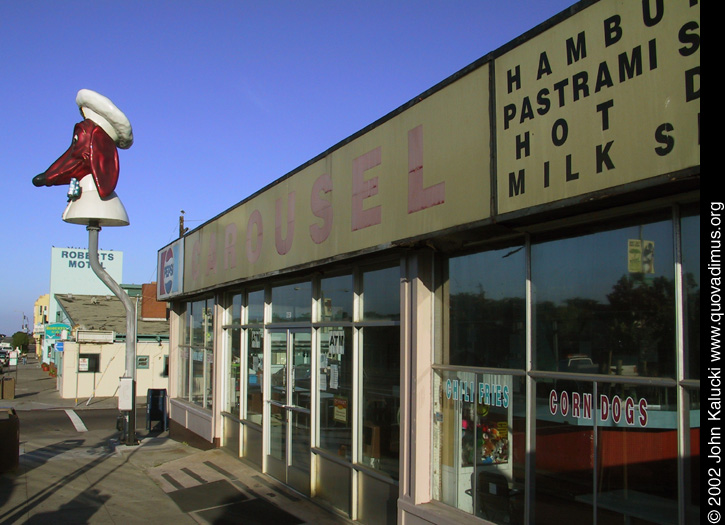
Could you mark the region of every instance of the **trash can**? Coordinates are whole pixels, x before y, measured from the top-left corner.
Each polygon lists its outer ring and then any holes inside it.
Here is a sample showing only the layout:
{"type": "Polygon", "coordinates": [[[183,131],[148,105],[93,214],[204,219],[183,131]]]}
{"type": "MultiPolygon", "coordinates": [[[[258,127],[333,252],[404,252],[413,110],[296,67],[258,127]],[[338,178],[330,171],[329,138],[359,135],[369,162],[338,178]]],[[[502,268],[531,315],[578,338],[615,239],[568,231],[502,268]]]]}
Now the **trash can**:
{"type": "Polygon", "coordinates": [[[12,400],[15,396],[15,377],[4,377],[2,381],[2,399],[12,400]]]}
{"type": "Polygon", "coordinates": [[[151,421],[158,421],[162,423],[164,431],[168,430],[167,394],[166,389],[148,389],[147,394],[146,421],[146,426],[147,430],[151,430],[151,421]]]}
{"type": "Polygon", "coordinates": [[[15,409],[0,409],[0,473],[17,470],[19,466],[19,419],[15,409]]]}

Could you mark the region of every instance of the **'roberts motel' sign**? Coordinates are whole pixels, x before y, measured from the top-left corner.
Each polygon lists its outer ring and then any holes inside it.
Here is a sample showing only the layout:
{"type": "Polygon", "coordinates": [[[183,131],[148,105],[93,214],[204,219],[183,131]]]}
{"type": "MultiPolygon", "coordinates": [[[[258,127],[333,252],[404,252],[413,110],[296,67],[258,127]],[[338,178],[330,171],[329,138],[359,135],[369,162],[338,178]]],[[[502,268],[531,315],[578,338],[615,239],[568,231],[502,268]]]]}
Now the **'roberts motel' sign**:
{"type": "Polygon", "coordinates": [[[698,2],[628,2],[601,0],[515,46],[489,55],[378,122],[351,137],[184,237],[182,246],[170,245],[159,251],[159,298],[198,291],[345,255],[378,250],[399,242],[490,219],[497,215],[529,209],[656,177],[681,173],[700,165],[699,130],[700,96],[700,10],[698,2]]]}

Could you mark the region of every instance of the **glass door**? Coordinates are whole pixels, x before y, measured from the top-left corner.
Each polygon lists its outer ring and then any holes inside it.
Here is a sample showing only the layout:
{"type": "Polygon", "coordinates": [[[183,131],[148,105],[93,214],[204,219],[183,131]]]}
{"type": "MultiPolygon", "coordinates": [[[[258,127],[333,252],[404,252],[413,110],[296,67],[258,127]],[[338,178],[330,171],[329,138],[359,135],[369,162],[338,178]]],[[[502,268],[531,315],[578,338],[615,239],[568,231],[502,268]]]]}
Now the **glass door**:
{"type": "Polygon", "coordinates": [[[304,494],[310,494],[311,397],[311,331],[280,330],[270,332],[270,367],[269,422],[267,456],[267,467],[268,473],[304,494]]]}

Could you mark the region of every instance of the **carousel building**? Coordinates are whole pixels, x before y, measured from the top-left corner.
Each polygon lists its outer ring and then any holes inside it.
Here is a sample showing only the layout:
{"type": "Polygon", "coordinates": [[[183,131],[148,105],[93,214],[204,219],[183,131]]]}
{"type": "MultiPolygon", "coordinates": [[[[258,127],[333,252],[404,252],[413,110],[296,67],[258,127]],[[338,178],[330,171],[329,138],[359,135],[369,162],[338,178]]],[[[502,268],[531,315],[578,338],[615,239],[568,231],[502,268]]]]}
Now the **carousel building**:
{"type": "Polygon", "coordinates": [[[636,519],[659,523],[699,523],[700,425],[700,3],[582,1],[462,70],[158,251],[158,298],[171,304],[169,386],[171,431],[221,448],[338,514],[362,523],[561,523],[616,523],[636,519]]]}

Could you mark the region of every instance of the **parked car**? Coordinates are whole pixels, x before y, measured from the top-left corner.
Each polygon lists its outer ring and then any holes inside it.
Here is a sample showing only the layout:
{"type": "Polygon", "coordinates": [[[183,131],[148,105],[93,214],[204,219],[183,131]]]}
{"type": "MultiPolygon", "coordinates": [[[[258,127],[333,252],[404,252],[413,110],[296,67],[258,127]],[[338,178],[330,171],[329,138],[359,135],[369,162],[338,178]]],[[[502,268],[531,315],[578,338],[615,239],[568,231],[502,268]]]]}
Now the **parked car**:
{"type": "Polygon", "coordinates": [[[620,355],[616,356],[613,356],[610,370],[612,374],[627,376],[635,376],[639,375],[638,366],[638,357],[635,355],[620,355]]]}
{"type": "Polygon", "coordinates": [[[560,360],[558,366],[558,371],[564,372],[587,373],[598,373],[598,366],[592,362],[591,358],[582,354],[572,354],[563,359],[560,360]]]}
{"type": "MultiPolygon", "coordinates": [[[[598,373],[599,369],[598,365],[594,363],[590,357],[582,354],[571,354],[560,360],[557,367],[558,371],[563,372],[586,374],[593,374],[598,373]]],[[[592,387],[591,381],[583,381],[577,380],[563,379],[556,381],[556,388],[564,391],[586,393],[591,393],[592,387]]]]}
{"type": "Polygon", "coordinates": [[[8,366],[9,364],[10,355],[10,351],[6,349],[0,349],[0,366],[8,366]]]}

